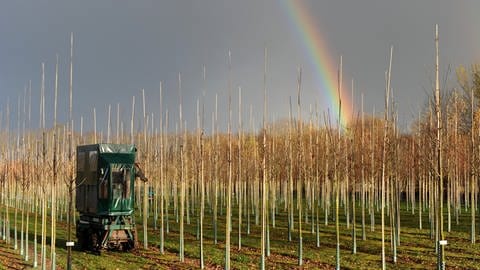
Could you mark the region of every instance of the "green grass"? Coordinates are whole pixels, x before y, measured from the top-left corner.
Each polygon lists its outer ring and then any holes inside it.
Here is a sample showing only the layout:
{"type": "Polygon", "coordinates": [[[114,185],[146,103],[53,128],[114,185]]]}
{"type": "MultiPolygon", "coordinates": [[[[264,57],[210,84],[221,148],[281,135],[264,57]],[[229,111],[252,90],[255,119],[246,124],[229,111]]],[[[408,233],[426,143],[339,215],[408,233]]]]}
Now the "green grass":
{"type": "MultiPolygon", "coordinates": [[[[199,242],[196,238],[196,217],[191,213],[191,223],[185,225],[185,262],[181,263],[178,256],[179,244],[179,227],[174,218],[174,211],[170,208],[170,232],[165,234],[165,254],[161,255],[158,248],[159,242],[159,231],[153,229],[153,219],[149,218],[149,250],[138,249],[131,252],[102,251],[100,255],[73,249],[73,269],[190,269],[199,267],[199,242]]],[[[401,223],[401,244],[398,248],[398,262],[394,265],[390,245],[390,235],[389,218],[386,216],[386,245],[387,267],[397,269],[432,269],[436,267],[435,241],[430,238],[430,226],[427,212],[423,213],[423,230],[418,229],[418,214],[414,215],[402,208],[401,223]]],[[[340,226],[341,264],[342,269],[374,269],[381,267],[380,214],[375,212],[376,224],[374,232],[370,231],[370,215],[366,214],[366,241],[361,240],[361,222],[360,209],[357,209],[357,254],[352,254],[352,245],[351,228],[347,229],[343,212],[341,212],[340,226]]],[[[470,212],[461,212],[460,225],[456,225],[454,216],[452,219],[452,232],[445,234],[448,241],[446,249],[447,268],[464,269],[480,269],[480,247],[470,243],[470,212]]],[[[336,241],[334,221],[329,218],[329,226],[324,225],[323,210],[320,214],[320,247],[316,248],[316,235],[311,233],[311,223],[303,224],[303,245],[304,269],[334,269],[336,241]]],[[[292,242],[287,242],[287,214],[281,211],[276,216],[276,228],[270,228],[271,256],[267,258],[267,269],[288,269],[297,268],[298,231],[294,230],[292,242]]],[[[243,219],[242,249],[238,251],[238,222],[235,208],[233,215],[231,264],[234,269],[250,269],[258,267],[260,259],[260,226],[254,225],[255,217],[251,217],[251,235],[246,234],[246,218],[243,219]]],[[[214,244],[213,227],[211,213],[206,211],[204,230],[204,249],[206,268],[222,268],[224,261],[225,216],[219,216],[218,229],[218,244],[214,244]]],[[[66,264],[66,227],[63,220],[57,226],[57,266],[64,269],[66,264]]],[[[12,245],[7,246],[2,241],[0,249],[18,263],[22,262],[19,251],[12,250],[12,245]]],[[[29,240],[33,239],[33,216],[30,216],[30,233],[29,240]]],[[[139,239],[143,239],[142,225],[137,223],[139,239]]],[[[32,266],[33,250],[30,250],[30,260],[24,266],[32,266]]],[[[11,214],[11,233],[13,242],[13,214],[11,214]]],[[[20,226],[20,214],[17,225],[20,226]]],[[[137,222],[142,220],[137,215],[137,222]]],[[[49,247],[46,256],[49,258],[49,247]]],[[[30,249],[34,246],[30,242],[30,249]]],[[[299,228],[296,222],[295,229],[299,228]]],[[[6,264],[3,260],[0,264],[6,264]]]]}

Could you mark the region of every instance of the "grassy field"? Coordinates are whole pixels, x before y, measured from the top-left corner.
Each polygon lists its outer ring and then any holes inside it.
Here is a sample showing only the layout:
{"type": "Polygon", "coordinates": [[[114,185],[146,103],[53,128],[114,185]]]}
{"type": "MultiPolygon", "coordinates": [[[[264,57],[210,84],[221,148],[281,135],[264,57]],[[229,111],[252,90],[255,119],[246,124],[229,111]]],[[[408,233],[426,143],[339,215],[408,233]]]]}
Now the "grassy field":
{"type": "MultiPolygon", "coordinates": [[[[160,254],[158,247],[159,241],[159,232],[151,225],[149,231],[149,250],[140,248],[128,253],[116,251],[104,251],[99,254],[77,250],[73,251],[73,269],[190,269],[199,267],[199,242],[196,238],[196,218],[191,214],[191,223],[186,225],[185,246],[185,263],[180,262],[178,256],[179,242],[178,225],[172,217],[174,213],[170,213],[169,232],[165,234],[165,254],[160,254]]],[[[430,233],[427,212],[423,216],[423,230],[418,229],[418,215],[414,216],[403,208],[401,219],[401,241],[398,250],[397,264],[393,263],[390,241],[390,229],[387,225],[386,236],[387,267],[397,269],[433,269],[437,266],[434,242],[430,237],[430,233]]],[[[341,269],[376,269],[381,267],[381,255],[380,216],[377,212],[375,231],[370,230],[370,220],[367,213],[366,228],[366,241],[361,240],[361,216],[357,210],[357,254],[352,254],[352,227],[347,228],[345,220],[341,219],[341,269]]],[[[452,232],[446,233],[448,242],[446,249],[447,269],[480,269],[480,248],[478,244],[471,244],[468,231],[470,227],[470,213],[464,211],[460,217],[458,226],[452,216],[452,232]]],[[[316,234],[312,233],[310,221],[303,224],[304,269],[333,269],[335,265],[335,251],[336,243],[334,222],[330,219],[329,225],[325,225],[323,211],[320,217],[320,247],[316,248],[316,234]]],[[[292,242],[288,241],[286,214],[280,212],[276,217],[276,228],[270,227],[271,254],[267,260],[267,269],[288,269],[297,268],[297,231],[293,233],[292,242]]],[[[243,223],[242,248],[238,251],[238,221],[235,212],[233,216],[231,261],[233,269],[250,269],[258,268],[260,257],[260,226],[255,225],[255,217],[251,216],[251,233],[246,235],[246,218],[243,223]]],[[[208,269],[223,269],[225,226],[224,215],[219,217],[218,243],[214,245],[213,238],[212,217],[207,210],[204,227],[204,242],[206,265],[208,269]]],[[[13,250],[13,245],[0,240],[0,262],[5,269],[27,269],[32,267],[33,245],[29,244],[30,260],[26,263],[21,256],[19,250],[13,250]]],[[[59,221],[57,228],[57,261],[58,269],[64,269],[66,264],[66,227],[64,221],[59,221]]],[[[31,219],[29,240],[33,238],[33,216],[31,219]]],[[[13,242],[13,215],[11,215],[11,233],[13,242]]],[[[139,230],[139,239],[143,239],[141,228],[137,223],[139,230]]],[[[49,249],[47,249],[47,260],[49,257],[49,249]]]]}

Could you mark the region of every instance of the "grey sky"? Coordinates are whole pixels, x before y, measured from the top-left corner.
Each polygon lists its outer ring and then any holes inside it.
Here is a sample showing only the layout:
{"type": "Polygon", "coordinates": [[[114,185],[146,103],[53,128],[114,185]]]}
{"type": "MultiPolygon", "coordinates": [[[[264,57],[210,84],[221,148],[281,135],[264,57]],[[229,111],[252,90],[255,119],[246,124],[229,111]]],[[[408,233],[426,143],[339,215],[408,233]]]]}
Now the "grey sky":
{"type": "MultiPolygon", "coordinates": [[[[60,55],[60,121],[65,121],[67,114],[69,34],[74,31],[74,115],[77,123],[80,116],[85,118],[85,129],[91,128],[92,109],[96,106],[99,129],[105,130],[107,105],[111,104],[114,113],[117,103],[121,103],[123,120],[130,118],[132,96],[136,95],[136,115],[141,115],[141,89],[144,88],[147,96],[147,110],[158,118],[159,81],[164,81],[165,105],[173,119],[178,119],[178,95],[177,76],[181,73],[185,117],[190,128],[195,126],[196,100],[206,93],[206,124],[210,126],[215,94],[219,95],[220,122],[225,123],[227,114],[228,80],[227,52],[232,51],[232,73],[233,103],[237,103],[238,86],[242,86],[244,111],[253,106],[257,124],[262,119],[263,49],[268,48],[268,83],[270,119],[288,117],[288,99],[296,96],[296,72],[298,65],[303,67],[303,101],[306,114],[310,104],[318,103],[322,112],[327,109],[325,92],[316,85],[316,76],[300,39],[290,21],[283,0],[132,1],[99,1],[95,0],[69,1],[47,1],[43,0],[5,1],[0,4],[0,108],[4,115],[8,98],[12,111],[16,112],[17,101],[28,81],[32,80],[34,128],[38,119],[38,106],[42,61],[46,64],[48,122],[52,121],[53,88],[55,53],[60,55]],[[207,71],[206,84],[202,80],[202,67],[205,63],[207,71]]],[[[439,23],[441,70],[444,75],[449,64],[453,68],[461,64],[469,65],[478,60],[480,40],[477,28],[479,21],[476,11],[480,10],[480,1],[425,0],[421,1],[407,0],[347,0],[323,1],[303,0],[319,27],[333,60],[343,54],[345,83],[349,84],[353,76],[357,85],[357,90],[365,93],[365,109],[371,112],[374,106],[380,111],[383,106],[384,76],[390,44],[394,46],[392,85],[396,94],[402,126],[407,126],[425,101],[425,90],[430,90],[433,75],[434,53],[433,31],[435,23],[439,23]]],[[[455,82],[451,74],[447,87],[455,87],[455,82]]]]}

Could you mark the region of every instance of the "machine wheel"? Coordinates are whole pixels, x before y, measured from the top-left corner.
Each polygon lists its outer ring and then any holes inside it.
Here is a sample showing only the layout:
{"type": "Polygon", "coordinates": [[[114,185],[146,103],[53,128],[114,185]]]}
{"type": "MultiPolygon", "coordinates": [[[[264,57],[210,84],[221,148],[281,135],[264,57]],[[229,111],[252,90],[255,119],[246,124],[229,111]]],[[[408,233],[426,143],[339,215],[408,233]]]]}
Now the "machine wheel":
{"type": "Polygon", "coordinates": [[[85,250],[89,248],[89,230],[77,222],[76,227],[76,235],[78,243],[78,248],[81,250],[85,250]]]}
{"type": "Polygon", "coordinates": [[[138,248],[139,245],[137,236],[137,232],[136,227],[132,232],[133,238],[132,243],[133,241],[133,248],[138,248]]]}
{"type": "Polygon", "coordinates": [[[98,251],[99,249],[99,238],[98,233],[91,230],[89,230],[89,236],[88,240],[89,244],[89,249],[92,251],[98,251]]]}
{"type": "Polygon", "coordinates": [[[133,249],[134,248],[134,244],[133,240],[128,240],[128,242],[125,242],[121,243],[122,251],[129,251],[133,249]]]}
{"type": "Polygon", "coordinates": [[[77,229],[77,230],[76,234],[79,245],[79,248],[82,250],[84,250],[88,248],[88,235],[86,235],[85,230],[83,230],[77,229]]]}

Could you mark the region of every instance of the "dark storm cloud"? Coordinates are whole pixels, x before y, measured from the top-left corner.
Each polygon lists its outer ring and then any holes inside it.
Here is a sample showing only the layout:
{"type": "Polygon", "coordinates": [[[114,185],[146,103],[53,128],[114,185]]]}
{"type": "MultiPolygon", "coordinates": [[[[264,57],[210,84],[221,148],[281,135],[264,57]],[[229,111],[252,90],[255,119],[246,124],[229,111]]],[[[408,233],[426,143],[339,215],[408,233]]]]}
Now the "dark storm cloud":
{"type": "MultiPolygon", "coordinates": [[[[178,73],[182,74],[182,93],[186,118],[190,127],[195,127],[196,100],[206,94],[206,118],[208,123],[214,107],[214,98],[217,93],[219,98],[220,121],[225,122],[228,81],[230,75],[235,104],[239,85],[242,87],[246,113],[253,106],[257,120],[261,117],[263,74],[263,53],[266,46],[269,52],[267,86],[269,93],[269,110],[271,117],[280,118],[288,115],[288,98],[295,95],[297,66],[304,66],[304,83],[303,96],[305,107],[316,102],[322,103],[313,69],[291,22],[281,1],[222,1],[218,0],[194,1],[4,1],[0,9],[0,110],[4,112],[8,97],[13,111],[27,81],[32,80],[33,111],[38,113],[38,98],[42,61],[46,64],[47,105],[52,105],[55,53],[60,55],[60,111],[67,112],[69,36],[72,31],[75,36],[74,65],[74,115],[78,124],[80,115],[84,117],[86,128],[91,128],[92,107],[97,108],[100,129],[104,129],[108,103],[115,111],[117,102],[121,104],[123,118],[129,119],[132,95],[137,97],[136,109],[141,108],[141,89],[145,89],[147,96],[147,109],[158,117],[158,86],[160,81],[164,82],[165,106],[174,120],[178,114],[178,73]],[[227,51],[232,51],[232,70],[229,76],[227,61],[227,51]],[[207,81],[202,81],[202,65],[207,66],[207,81]]],[[[479,4],[473,1],[418,1],[343,0],[339,1],[304,1],[322,32],[333,59],[344,56],[345,78],[347,82],[354,76],[359,91],[365,92],[367,110],[382,108],[384,76],[389,45],[395,46],[392,84],[394,88],[402,121],[408,123],[417,107],[423,104],[425,97],[424,89],[429,89],[434,57],[433,29],[436,22],[440,25],[442,72],[448,65],[469,64],[474,62],[479,41],[474,26],[477,21],[471,10],[479,10],[479,4]]],[[[52,118],[51,106],[47,106],[48,119],[52,118]]],[[[63,113],[59,118],[64,122],[67,114],[63,113]]]]}

